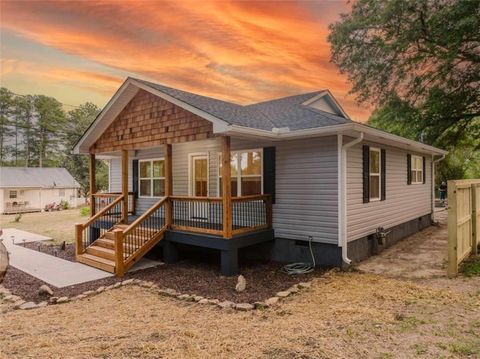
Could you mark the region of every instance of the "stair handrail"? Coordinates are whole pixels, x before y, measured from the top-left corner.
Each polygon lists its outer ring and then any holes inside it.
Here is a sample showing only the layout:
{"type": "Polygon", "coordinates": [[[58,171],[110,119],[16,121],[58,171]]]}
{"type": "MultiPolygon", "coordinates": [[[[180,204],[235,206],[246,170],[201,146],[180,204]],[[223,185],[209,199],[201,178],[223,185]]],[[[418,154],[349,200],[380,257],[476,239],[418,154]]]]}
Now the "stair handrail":
{"type": "Polygon", "coordinates": [[[156,203],[135,220],[126,228],[123,231],[123,236],[127,235],[137,227],[153,213],[167,201],[170,199],[168,197],[164,197],[156,203]]]}
{"type": "Polygon", "coordinates": [[[124,196],[120,195],[119,197],[115,199],[115,200],[91,217],[83,224],[82,225],[84,229],[86,228],[101,217],[112,208],[121,201],[122,201],[124,196]]]}

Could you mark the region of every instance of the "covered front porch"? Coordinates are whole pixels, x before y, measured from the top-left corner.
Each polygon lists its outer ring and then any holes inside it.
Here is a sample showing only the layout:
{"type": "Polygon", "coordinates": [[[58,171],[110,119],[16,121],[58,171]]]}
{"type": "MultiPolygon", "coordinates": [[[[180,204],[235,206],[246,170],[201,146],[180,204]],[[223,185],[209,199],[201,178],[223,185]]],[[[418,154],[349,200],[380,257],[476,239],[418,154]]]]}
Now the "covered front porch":
{"type": "MultiPolygon", "coordinates": [[[[215,249],[220,251],[222,273],[226,275],[236,274],[238,269],[238,249],[273,239],[272,220],[272,205],[271,196],[267,194],[260,194],[237,196],[237,189],[231,187],[237,185],[237,179],[233,178],[231,138],[224,135],[213,140],[221,143],[221,163],[217,164],[220,181],[217,196],[210,196],[208,176],[210,163],[201,156],[192,158],[191,154],[184,154],[188,157],[189,187],[188,195],[176,195],[173,191],[176,177],[180,181],[185,180],[180,176],[173,176],[174,169],[186,163],[174,163],[173,144],[164,144],[156,147],[156,151],[163,154],[160,160],[139,160],[131,155],[133,150],[121,150],[116,153],[120,160],[119,175],[120,192],[108,193],[100,193],[96,191],[95,169],[96,165],[96,154],[90,154],[90,207],[91,217],[85,224],[77,225],[77,260],[95,266],[94,261],[101,262],[100,268],[122,274],[157,244],[163,247],[164,262],[173,262],[178,258],[176,245],[181,244],[215,249]],[[101,256],[100,261],[92,256],[101,256]]],[[[256,187],[254,183],[244,189],[256,187]]]]}

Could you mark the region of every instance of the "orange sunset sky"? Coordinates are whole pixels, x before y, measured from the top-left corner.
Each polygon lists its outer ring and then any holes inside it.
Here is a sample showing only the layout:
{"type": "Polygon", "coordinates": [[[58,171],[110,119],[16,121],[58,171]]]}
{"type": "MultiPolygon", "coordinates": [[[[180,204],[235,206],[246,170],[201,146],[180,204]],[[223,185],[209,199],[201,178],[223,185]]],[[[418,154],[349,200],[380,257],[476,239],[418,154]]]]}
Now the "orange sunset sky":
{"type": "Polygon", "coordinates": [[[65,104],[74,105],[90,101],[102,108],[127,76],[138,77],[169,86],[243,104],[325,88],[329,88],[354,120],[366,121],[371,110],[356,105],[353,96],[347,94],[351,86],[330,61],[330,52],[327,40],[329,24],[337,20],[340,13],[349,11],[347,1],[306,1],[302,2],[200,1],[165,2],[155,1],[2,1],[0,2],[1,60],[1,85],[19,94],[43,94],[53,96],[65,104]]]}

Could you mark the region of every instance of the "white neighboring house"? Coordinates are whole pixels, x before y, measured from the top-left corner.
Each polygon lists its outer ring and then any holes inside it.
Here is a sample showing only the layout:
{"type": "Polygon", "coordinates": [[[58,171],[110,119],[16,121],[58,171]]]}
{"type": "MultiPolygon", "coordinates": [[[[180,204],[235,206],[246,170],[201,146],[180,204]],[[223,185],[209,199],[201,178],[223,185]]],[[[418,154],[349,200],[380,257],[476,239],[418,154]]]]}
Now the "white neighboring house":
{"type": "Polygon", "coordinates": [[[52,203],[59,204],[62,200],[69,202],[70,207],[75,207],[82,203],[79,194],[80,185],[65,168],[48,168],[0,167],[0,213],[5,214],[27,212],[36,212],[44,210],[45,206],[52,203]]]}

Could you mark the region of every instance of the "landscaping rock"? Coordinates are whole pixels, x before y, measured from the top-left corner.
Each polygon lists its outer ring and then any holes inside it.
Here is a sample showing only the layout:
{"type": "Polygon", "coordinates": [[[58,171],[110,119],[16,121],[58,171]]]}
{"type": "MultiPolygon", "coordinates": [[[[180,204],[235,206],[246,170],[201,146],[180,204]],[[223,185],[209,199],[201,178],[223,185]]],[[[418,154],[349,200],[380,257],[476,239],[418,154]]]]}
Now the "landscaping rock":
{"type": "Polygon", "coordinates": [[[69,297],[61,297],[57,299],[56,304],[59,304],[68,302],[70,300],[69,297]]]}
{"type": "Polygon", "coordinates": [[[101,292],[105,291],[105,286],[99,286],[101,287],[97,288],[96,293],[103,293],[101,292]]]}
{"type": "Polygon", "coordinates": [[[54,293],[52,289],[48,286],[44,284],[39,287],[38,294],[41,295],[45,295],[52,296],[54,293]]]}
{"type": "Polygon", "coordinates": [[[134,283],[134,279],[127,279],[129,280],[124,280],[121,284],[122,286],[129,285],[134,283]]]}
{"type": "Polygon", "coordinates": [[[291,294],[289,291],[280,291],[282,292],[278,292],[276,295],[276,297],[282,298],[287,297],[291,294]]]}
{"type": "Polygon", "coordinates": [[[154,284],[153,282],[144,282],[140,284],[142,287],[147,288],[151,288],[154,284]]]}
{"type": "Polygon", "coordinates": [[[188,294],[182,294],[176,297],[179,298],[177,299],[188,301],[194,301],[194,297],[188,294]]]}
{"type": "Polygon", "coordinates": [[[22,305],[26,302],[23,300],[19,300],[15,302],[14,303],[13,305],[14,309],[19,309],[21,305],[22,305]]]}
{"type": "Polygon", "coordinates": [[[296,293],[300,291],[299,290],[298,285],[294,285],[287,290],[288,291],[292,294],[292,293],[296,293]]]}
{"type": "Polygon", "coordinates": [[[176,297],[181,294],[179,293],[175,290],[173,289],[168,288],[164,289],[160,289],[158,290],[158,294],[171,297],[176,297]]]}
{"type": "Polygon", "coordinates": [[[38,306],[33,302],[26,302],[22,304],[21,304],[18,309],[26,310],[35,308],[38,306]]]}
{"type": "Polygon", "coordinates": [[[118,282],[114,284],[113,287],[113,288],[117,288],[121,286],[123,284],[120,282],[118,282]]]}
{"type": "Polygon", "coordinates": [[[234,303],[230,301],[222,301],[224,302],[220,302],[217,304],[220,308],[225,309],[234,307],[235,303],[234,303]]]}
{"type": "Polygon", "coordinates": [[[44,307],[48,305],[48,302],[47,301],[43,301],[39,303],[38,302],[37,307],[41,308],[39,307],[44,307]]]}
{"type": "Polygon", "coordinates": [[[252,304],[246,303],[239,303],[235,305],[235,309],[239,310],[240,311],[249,311],[254,309],[254,306],[252,304]]]}
{"type": "Polygon", "coordinates": [[[278,303],[279,299],[278,297],[272,297],[265,300],[265,304],[268,306],[270,306],[274,305],[278,303]]]}
{"type": "Polygon", "coordinates": [[[74,299],[76,300],[80,300],[86,298],[87,296],[83,294],[79,294],[81,295],[77,295],[74,299]]]}
{"type": "Polygon", "coordinates": [[[202,299],[197,302],[200,304],[209,304],[209,300],[205,298],[202,299]]]}
{"type": "Polygon", "coordinates": [[[195,295],[194,297],[193,297],[196,302],[198,302],[202,300],[203,299],[205,298],[202,296],[195,295]]]}
{"type": "Polygon", "coordinates": [[[311,287],[311,283],[307,282],[302,282],[298,284],[298,287],[304,289],[309,288],[311,287]]]}
{"type": "Polygon", "coordinates": [[[88,296],[90,296],[94,294],[95,292],[92,290],[87,291],[83,292],[83,295],[88,296]]]}
{"type": "Polygon", "coordinates": [[[244,276],[243,275],[239,275],[237,281],[237,283],[235,288],[237,292],[243,292],[246,288],[246,280],[244,276]]]}
{"type": "Polygon", "coordinates": [[[4,299],[4,301],[10,302],[14,303],[12,302],[16,302],[22,299],[21,298],[21,297],[14,295],[7,295],[4,299]]]}
{"type": "Polygon", "coordinates": [[[208,303],[211,304],[216,305],[221,302],[217,299],[208,299],[208,303]]]}
{"type": "Polygon", "coordinates": [[[53,296],[49,298],[49,303],[53,304],[56,303],[59,298],[55,296],[53,296]]]}

